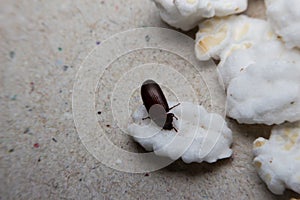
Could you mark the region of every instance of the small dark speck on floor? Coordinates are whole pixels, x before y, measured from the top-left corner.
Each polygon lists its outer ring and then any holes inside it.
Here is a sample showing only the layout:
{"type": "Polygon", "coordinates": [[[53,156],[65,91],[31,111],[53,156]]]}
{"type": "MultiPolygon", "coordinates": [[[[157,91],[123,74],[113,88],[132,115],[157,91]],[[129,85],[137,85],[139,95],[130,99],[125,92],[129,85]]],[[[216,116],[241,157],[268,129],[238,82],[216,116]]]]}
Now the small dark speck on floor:
{"type": "Polygon", "coordinates": [[[108,125],[107,123],[106,127],[110,127],[109,123],[108,125]]]}
{"type": "Polygon", "coordinates": [[[80,177],[79,181],[81,182],[82,180],[80,177]]]}
{"type": "Polygon", "coordinates": [[[63,71],[67,71],[69,67],[70,66],[64,65],[63,67],[63,71]]]}
{"type": "Polygon", "coordinates": [[[35,148],[39,148],[40,147],[39,143],[36,143],[32,146],[35,148]]]}
{"type": "Polygon", "coordinates": [[[11,153],[15,150],[13,149],[11,149],[7,152],[11,153]]]}
{"type": "Polygon", "coordinates": [[[146,35],[145,38],[146,42],[149,42],[150,40],[151,39],[149,35],[146,35]]]}
{"type": "Polygon", "coordinates": [[[9,55],[12,60],[15,56],[15,52],[14,51],[10,51],[9,54],[9,55]]]}
{"type": "Polygon", "coordinates": [[[148,177],[149,175],[149,173],[145,173],[144,177],[145,176],[148,177]]]}
{"type": "Polygon", "coordinates": [[[27,127],[24,131],[23,133],[25,134],[29,133],[30,129],[30,128],[27,127]]]}
{"type": "Polygon", "coordinates": [[[54,189],[57,189],[58,187],[58,183],[53,183],[53,185],[52,185],[54,189]]]}
{"type": "Polygon", "coordinates": [[[30,82],[30,86],[31,88],[30,93],[32,93],[34,91],[35,87],[34,82],[30,82]]]}
{"type": "Polygon", "coordinates": [[[38,158],[38,162],[42,161],[40,160],[42,159],[38,158]]]}
{"type": "Polygon", "coordinates": [[[55,142],[56,142],[58,141],[54,138],[51,139],[55,142]]]}
{"type": "Polygon", "coordinates": [[[13,101],[17,99],[17,95],[14,95],[9,99],[13,101]]]}
{"type": "Polygon", "coordinates": [[[101,111],[98,111],[97,114],[100,115],[101,113],[101,111]]]}

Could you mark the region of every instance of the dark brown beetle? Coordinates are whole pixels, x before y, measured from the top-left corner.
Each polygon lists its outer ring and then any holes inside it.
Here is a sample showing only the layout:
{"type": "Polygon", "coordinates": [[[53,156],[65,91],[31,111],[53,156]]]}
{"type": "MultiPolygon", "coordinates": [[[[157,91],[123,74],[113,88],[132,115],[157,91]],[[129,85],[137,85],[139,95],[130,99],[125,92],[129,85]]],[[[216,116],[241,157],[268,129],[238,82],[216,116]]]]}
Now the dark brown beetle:
{"type": "Polygon", "coordinates": [[[160,87],[155,81],[151,80],[146,80],[143,84],[141,88],[141,94],[144,105],[149,115],[148,117],[143,119],[151,118],[157,125],[163,129],[167,130],[171,130],[174,129],[177,133],[177,129],[173,126],[173,118],[177,119],[175,115],[173,113],[169,113],[170,110],[179,105],[181,104],[179,103],[174,106],[170,108],[169,107],[166,99],[160,87]]]}

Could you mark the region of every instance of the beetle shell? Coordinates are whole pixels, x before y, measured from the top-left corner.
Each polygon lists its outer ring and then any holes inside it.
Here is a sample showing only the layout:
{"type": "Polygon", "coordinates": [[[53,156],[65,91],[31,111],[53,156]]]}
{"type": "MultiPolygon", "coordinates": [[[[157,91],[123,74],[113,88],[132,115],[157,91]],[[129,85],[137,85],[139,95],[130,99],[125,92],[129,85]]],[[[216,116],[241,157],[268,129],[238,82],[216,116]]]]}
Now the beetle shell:
{"type": "MultiPolygon", "coordinates": [[[[150,118],[160,127],[166,130],[170,130],[174,129],[177,133],[177,129],[173,126],[173,118],[177,119],[173,113],[168,113],[170,110],[166,99],[160,87],[155,81],[151,80],[146,80],[143,84],[141,88],[141,94],[144,105],[145,106],[150,118]]],[[[175,107],[180,104],[177,104],[171,108],[175,107]]]]}
{"type": "Polygon", "coordinates": [[[141,88],[141,94],[143,102],[148,112],[148,114],[150,109],[153,105],[158,104],[164,107],[165,112],[167,112],[169,111],[169,107],[166,99],[160,87],[155,81],[151,80],[146,80],[143,84],[141,88]]]}

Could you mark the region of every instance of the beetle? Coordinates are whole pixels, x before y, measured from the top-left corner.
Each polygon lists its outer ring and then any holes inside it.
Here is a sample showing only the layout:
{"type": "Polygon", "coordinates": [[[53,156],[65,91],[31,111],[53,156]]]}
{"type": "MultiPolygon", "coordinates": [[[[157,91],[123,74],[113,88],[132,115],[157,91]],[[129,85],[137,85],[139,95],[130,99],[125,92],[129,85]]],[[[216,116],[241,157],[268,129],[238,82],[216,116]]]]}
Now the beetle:
{"type": "Polygon", "coordinates": [[[177,129],[173,126],[173,118],[178,119],[173,113],[169,113],[170,110],[179,105],[181,104],[179,103],[169,108],[166,98],[163,93],[159,85],[154,81],[149,79],[149,80],[144,81],[141,88],[141,94],[143,102],[144,105],[149,115],[148,117],[144,118],[143,119],[151,118],[158,126],[165,130],[170,130],[174,129],[177,133],[177,129]]]}

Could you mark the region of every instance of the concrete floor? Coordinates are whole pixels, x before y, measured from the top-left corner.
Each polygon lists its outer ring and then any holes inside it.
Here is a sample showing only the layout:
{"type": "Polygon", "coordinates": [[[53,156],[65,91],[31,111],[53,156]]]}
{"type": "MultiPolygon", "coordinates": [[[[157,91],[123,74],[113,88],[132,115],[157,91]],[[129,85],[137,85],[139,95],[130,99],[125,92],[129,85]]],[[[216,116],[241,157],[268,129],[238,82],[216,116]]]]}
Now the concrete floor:
{"type": "MultiPolygon", "coordinates": [[[[233,131],[234,142],[233,146],[234,154],[232,158],[220,161],[214,164],[185,164],[179,160],[164,168],[154,172],[136,173],[129,173],[115,170],[103,164],[90,154],[78,136],[72,114],[72,92],[77,72],[88,54],[103,41],[112,35],[132,28],[153,26],[158,27],[169,27],[161,21],[156,8],[150,0],[91,0],[41,1],[35,0],[25,1],[1,0],[0,15],[0,42],[1,46],[0,57],[0,111],[1,138],[0,143],[0,199],[140,199],[288,199],[300,196],[288,190],[284,195],[278,196],[271,194],[257,175],[251,163],[252,159],[251,149],[253,140],[259,136],[268,136],[271,127],[239,125],[233,120],[227,119],[230,127],[233,131]]],[[[98,121],[111,141],[123,149],[138,152],[143,151],[127,137],[118,135],[121,131],[113,120],[112,115],[106,104],[110,102],[99,88],[97,93],[96,109],[103,111],[98,117],[98,121]]],[[[129,63],[133,60],[130,56],[110,66],[109,73],[116,79],[106,79],[111,88],[120,75],[116,69],[125,63],[129,63]]],[[[251,0],[248,14],[257,17],[264,17],[263,1],[251,0]]],[[[163,58],[162,53],[145,51],[138,53],[132,58],[142,57],[147,58],[152,55],[163,58]]],[[[132,98],[129,103],[134,105],[140,100],[132,98]]],[[[185,34],[193,36],[195,29],[185,34]]],[[[107,86],[104,91],[112,89],[107,86]]]]}

